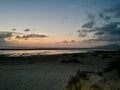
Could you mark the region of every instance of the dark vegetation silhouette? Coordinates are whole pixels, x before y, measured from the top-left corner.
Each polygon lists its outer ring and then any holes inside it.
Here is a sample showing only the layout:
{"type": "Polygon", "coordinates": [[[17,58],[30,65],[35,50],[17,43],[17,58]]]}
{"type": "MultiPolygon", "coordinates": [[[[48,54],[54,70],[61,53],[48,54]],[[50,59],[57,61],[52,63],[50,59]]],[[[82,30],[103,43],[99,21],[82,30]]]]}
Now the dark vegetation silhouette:
{"type": "Polygon", "coordinates": [[[85,72],[81,72],[78,70],[76,74],[71,76],[70,77],[70,78],[67,83],[66,90],[81,90],[82,84],[82,80],[88,80],[89,79],[87,73],[85,72]]]}

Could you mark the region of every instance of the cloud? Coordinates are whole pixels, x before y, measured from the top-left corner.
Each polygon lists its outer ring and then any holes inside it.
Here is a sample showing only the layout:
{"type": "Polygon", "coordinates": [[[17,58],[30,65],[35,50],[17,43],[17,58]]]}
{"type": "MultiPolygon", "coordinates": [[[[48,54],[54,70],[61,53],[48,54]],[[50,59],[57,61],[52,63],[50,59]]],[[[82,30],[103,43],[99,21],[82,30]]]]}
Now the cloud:
{"type": "Polygon", "coordinates": [[[49,37],[47,35],[43,35],[35,34],[28,34],[26,35],[18,35],[17,34],[16,39],[25,39],[28,40],[26,39],[37,38],[44,38],[49,37]]]}
{"type": "Polygon", "coordinates": [[[117,4],[117,5],[103,10],[103,11],[97,14],[99,16],[95,16],[97,17],[97,22],[95,22],[95,17],[91,15],[87,16],[90,18],[88,18],[88,22],[83,24],[84,25],[82,25],[80,30],[78,30],[79,36],[80,38],[84,38],[82,40],[87,42],[91,41],[89,42],[105,42],[109,43],[120,44],[120,4],[117,4]],[[103,24],[98,23],[102,21],[100,20],[104,20],[105,22],[101,23],[103,24]],[[97,26],[94,25],[98,24],[97,25],[97,26]],[[88,37],[91,36],[91,38],[88,37]]]}
{"type": "Polygon", "coordinates": [[[49,37],[47,35],[33,34],[27,34],[16,32],[0,32],[0,49],[2,47],[6,47],[15,46],[17,41],[18,43],[19,41],[19,39],[26,39],[24,40],[31,39],[36,39],[49,37]]]}
{"type": "Polygon", "coordinates": [[[71,40],[71,43],[75,43],[76,41],[75,40],[71,40]]]}
{"type": "Polygon", "coordinates": [[[95,15],[90,13],[87,13],[87,19],[89,20],[93,20],[91,21],[95,20],[95,15]]]}
{"type": "Polygon", "coordinates": [[[120,3],[116,4],[118,5],[114,5],[108,8],[106,8],[102,11],[99,13],[100,20],[101,19],[102,19],[108,22],[109,20],[110,22],[112,18],[112,20],[116,18],[116,19],[120,19],[120,3]]]}
{"type": "Polygon", "coordinates": [[[106,21],[110,21],[111,17],[109,16],[104,15],[103,13],[99,13],[100,20],[101,19],[102,19],[106,21]]]}
{"type": "Polygon", "coordinates": [[[86,30],[82,29],[84,30],[79,30],[79,37],[86,37],[91,33],[95,33],[93,35],[95,39],[88,39],[90,40],[94,41],[93,40],[97,42],[97,41],[101,41],[112,42],[120,41],[120,36],[119,38],[120,34],[120,26],[119,28],[120,22],[110,22],[112,23],[104,24],[104,25],[100,27],[96,27],[89,29],[84,29],[86,30]]]}
{"type": "Polygon", "coordinates": [[[86,17],[87,21],[88,22],[86,22],[80,27],[83,28],[93,28],[96,23],[95,20],[95,15],[90,13],[87,13],[87,19],[86,17]]]}
{"type": "Polygon", "coordinates": [[[88,36],[88,31],[89,33],[90,29],[94,28],[94,27],[96,24],[95,20],[96,18],[94,14],[88,13],[87,14],[87,22],[86,22],[80,27],[82,28],[77,31],[79,33],[79,37],[84,37],[88,36]]]}
{"type": "Polygon", "coordinates": [[[61,42],[63,43],[70,43],[66,40],[64,41],[61,42]]]}
{"type": "Polygon", "coordinates": [[[0,47],[10,46],[10,43],[5,40],[7,38],[12,37],[13,33],[11,32],[0,32],[0,47]]]}
{"type": "Polygon", "coordinates": [[[16,31],[16,28],[13,28],[12,31],[16,31]]]}
{"type": "Polygon", "coordinates": [[[104,13],[108,13],[113,15],[115,17],[120,18],[120,3],[118,3],[118,4],[113,6],[106,9],[104,9],[104,13]]]}
{"type": "Polygon", "coordinates": [[[77,31],[79,33],[79,37],[86,37],[87,35],[88,30],[86,29],[81,29],[77,31]]]}
{"type": "MultiPolygon", "coordinates": [[[[89,38],[81,40],[81,42],[84,42],[89,44],[90,43],[94,43],[95,44],[99,43],[99,42],[103,44],[115,44],[119,42],[120,44],[120,37],[113,35],[114,36],[109,35],[105,34],[107,35],[101,35],[94,37],[96,38],[91,38],[87,39],[89,38]]],[[[98,44],[98,45],[99,45],[100,44],[98,44]]]]}
{"type": "Polygon", "coordinates": [[[9,43],[4,40],[5,39],[0,39],[0,47],[4,47],[9,46],[9,43]]]}
{"type": "Polygon", "coordinates": [[[107,24],[106,24],[103,26],[99,28],[98,27],[99,31],[98,32],[102,31],[103,32],[110,35],[120,35],[120,27],[118,27],[120,24],[120,22],[111,22],[107,24]]]}
{"type": "Polygon", "coordinates": [[[0,32],[0,38],[7,38],[12,36],[12,32],[0,32]]]}
{"type": "Polygon", "coordinates": [[[94,24],[95,26],[95,21],[91,20],[92,21],[89,21],[81,26],[83,27],[81,28],[93,28],[94,24]]]}
{"type": "Polygon", "coordinates": [[[70,43],[68,44],[76,43],[76,41],[74,40],[70,40],[72,41],[64,40],[66,41],[62,41],[62,43],[67,43],[65,44],[70,43]]]}
{"type": "Polygon", "coordinates": [[[26,29],[23,31],[27,32],[31,30],[30,29],[26,29]]]}

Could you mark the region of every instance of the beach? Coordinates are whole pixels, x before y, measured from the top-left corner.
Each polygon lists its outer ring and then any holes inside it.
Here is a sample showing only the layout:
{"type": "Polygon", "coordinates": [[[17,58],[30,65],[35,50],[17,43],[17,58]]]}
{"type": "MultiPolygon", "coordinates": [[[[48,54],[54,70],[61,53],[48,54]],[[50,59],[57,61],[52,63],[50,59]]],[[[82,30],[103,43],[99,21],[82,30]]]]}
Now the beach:
{"type": "Polygon", "coordinates": [[[0,0],[0,90],[120,90],[120,0],[0,0]]]}
{"type": "MultiPolygon", "coordinates": [[[[20,57],[12,57],[1,56],[0,61],[0,90],[68,90],[66,87],[71,76],[74,76],[77,71],[84,72],[88,75],[89,79],[81,81],[83,85],[82,84],[81,90],[97,90],[99,89],[94,89],[95,87],[93,86],[97,86],[103,90],[119,90],[120,88],[119,83],[120,85],[120,80],[119,75],[117,72],[116,68],[113,67],[111,70],[110,66],[112,62],[113,63],[115,61],[119,61],[120,59],[119,54],[120,56],[120,52],[118,51],[98,51],[94,52],[80,53],[71,54],[67,54],[49,55],[45,55],[37,56],[39,55],[20,57]]],[[[73,90],[75,89],[70,89],[73,90]]]]}

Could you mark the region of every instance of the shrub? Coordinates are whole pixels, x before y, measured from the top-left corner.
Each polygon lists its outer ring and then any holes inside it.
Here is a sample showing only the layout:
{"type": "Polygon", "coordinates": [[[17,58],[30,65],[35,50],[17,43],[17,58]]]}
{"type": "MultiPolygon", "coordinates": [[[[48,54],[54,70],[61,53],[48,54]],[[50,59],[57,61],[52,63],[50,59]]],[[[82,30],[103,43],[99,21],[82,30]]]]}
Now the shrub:
{"type": "Polygon", "coordinates": [[[78,71],[77,72],[74,76],[71,76],[67,83],[66,89],[69,90],[81,90],[82,84],[82,80],[88,80],[88,77],[86,72],[82,72],[78,71]]]}

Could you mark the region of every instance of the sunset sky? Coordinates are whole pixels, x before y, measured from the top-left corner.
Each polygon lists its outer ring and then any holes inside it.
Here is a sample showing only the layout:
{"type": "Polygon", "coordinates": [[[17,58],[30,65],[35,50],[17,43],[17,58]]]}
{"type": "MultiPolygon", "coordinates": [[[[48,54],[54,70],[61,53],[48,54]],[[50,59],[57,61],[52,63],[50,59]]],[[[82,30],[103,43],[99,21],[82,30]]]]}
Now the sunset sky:
{"type": "Polygon", "coordinates": [[[20,47],[72,47],[88,47],[99,46],[109,44],[115,44],[120,45],[120,0],[0,0],[0,47],[20,47]]]}

